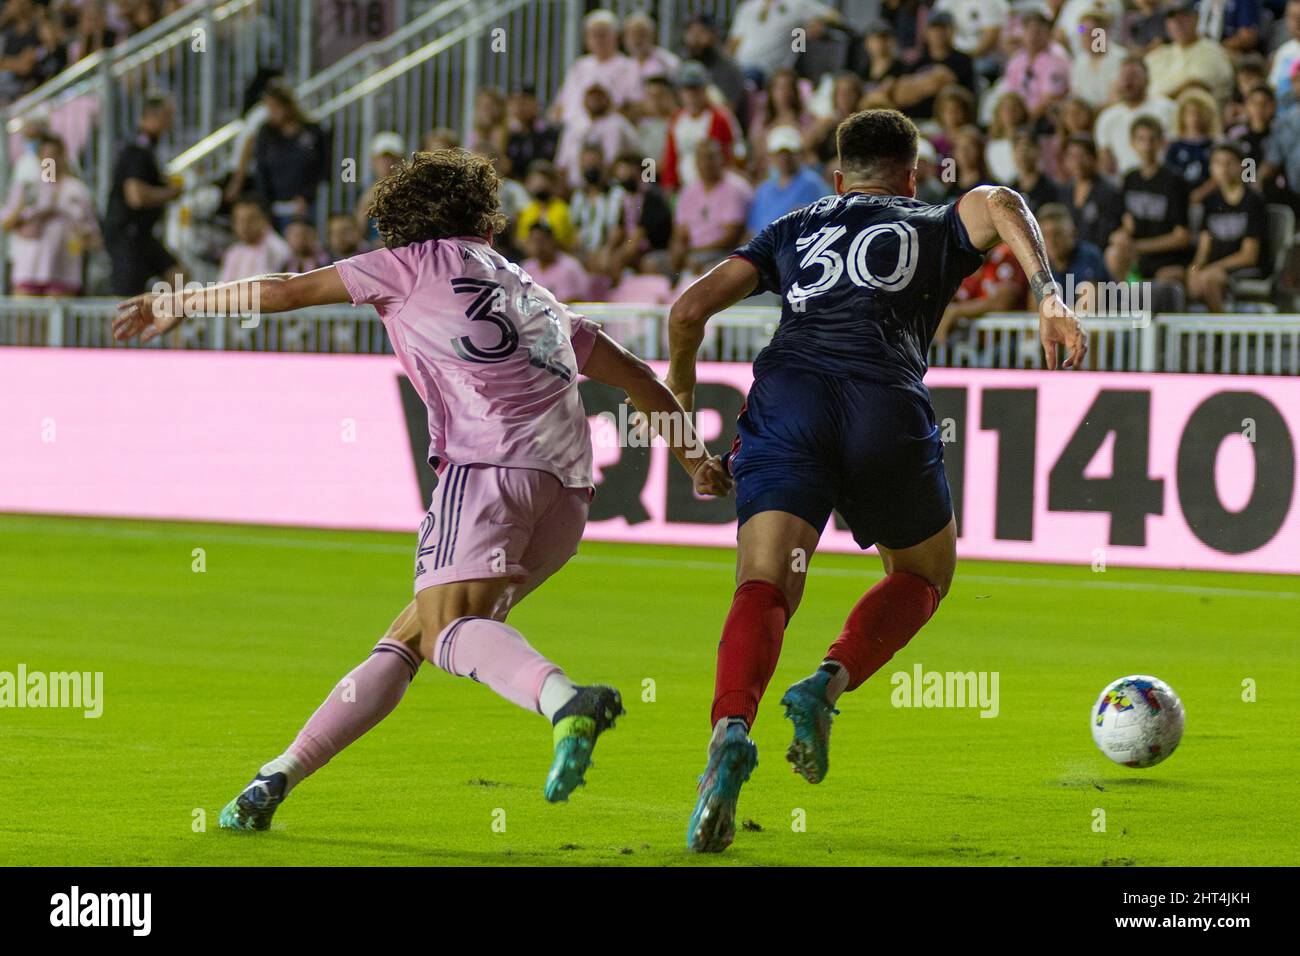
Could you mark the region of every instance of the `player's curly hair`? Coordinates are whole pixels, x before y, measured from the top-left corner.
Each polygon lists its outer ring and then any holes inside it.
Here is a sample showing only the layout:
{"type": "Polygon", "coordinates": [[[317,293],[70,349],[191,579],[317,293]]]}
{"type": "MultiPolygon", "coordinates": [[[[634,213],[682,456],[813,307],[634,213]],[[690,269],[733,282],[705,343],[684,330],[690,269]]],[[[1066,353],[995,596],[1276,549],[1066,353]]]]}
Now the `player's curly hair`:
{"type": "Polygon", "coordinates": [[[501,180],[488,159],[457,148],[446,148],[427,152],[416,152],[409,161],[399,161],[390,175],[376,184],[367,214],[376,221],[378,231],[388,249],[425,241],[462,236],[487,236],[505,231],[506,220],[499,208],[498,191],[501,180]]]}

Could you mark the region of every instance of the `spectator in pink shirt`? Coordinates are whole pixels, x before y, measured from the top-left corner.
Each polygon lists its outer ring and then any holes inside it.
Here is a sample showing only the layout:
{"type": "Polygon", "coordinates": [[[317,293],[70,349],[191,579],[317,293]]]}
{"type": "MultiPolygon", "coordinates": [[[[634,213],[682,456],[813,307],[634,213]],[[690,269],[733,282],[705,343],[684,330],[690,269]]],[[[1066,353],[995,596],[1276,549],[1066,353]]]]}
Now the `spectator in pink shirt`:
{"type": "Polygon", "coordinates": [[[731,253],[740,242],[754,190],[748,181],[734,171],[727,169],[721,147],[715,140],[703,140],[694,151],[699,178],[682,189],[677,203],[676,224],[670,244],[670,260],[675,271],[702,273],[731,253]]]}
{"type": "Polygon", "coordinates": [[[232,216],[232,226],[237,240],[226,251],[222,259],[219,282],[227,282],[247,277],[286,272],[293,253],[287,243],[272,229],[266,213],[257,200],[245,199],[235,205],[232,216]]]}
{"type": "Polygon", "coordinates": [[[15,178],[0,217],[8,236],[12,283],[16,294],[46,296],[81,294],[83,265],[86,249],[99,245],[100,237],[92,196],[67,162],[62,139],[47,132],[39,143],[40,176],[33,181],[15,178]]]}
{"type": "Polygon", "coordinates": [[[655,21],[643,13],[637,12],[626,16],[623,25],[623,45],[628,55],[635,65],[637,78],[637,89],[632,99],[633,104],[637,104],[646,98],[644,82],[653,77],[671,77],[676,71],[681,61],[677,55],[655,44],[655,21]]]}
{"type": "Polygon", "coordinates": [[[568,70],[551,111],[552,119],[567,126],[575,122],[580,123],[585,119],[584,100],[587,90],[594,84],[601,84],[608,92],[617,110],[636,100],[641,88],[641,77],[634,61],[619,51],[618,18],[609,10],[596,10],[584,18],[584,38],[588,54],[578,59],[568,70]]]}
{"type": "Polygon", "coordinates": [[[599,83],[595,83],[586,91],[584,121],[566,125],[561,136],[556,156],[556,166],[568,170],[568,182],[571,188],[579,188],[583,181],[580,166],[581,151],[586,147],[594,145],[600,149],[606,165],[611,164],[618,155],[626,150],[635,149],[638,141],[637,132],[625,115],[614,110],[609,91],[599,83]]]}
{"type": "Polygon", "coordinates": [[[1071,61],[1062,49],[1051,40],[1051,14],[1044,8],[1035,7],[1021,14],[1023,26],[1023,46],[1008,62],[1005,75],[1005,89],[1017,92],[1024,98],[1033,120],[1041,118],[1052,102],[1068,94],[1070,87],[1071,61]]]}
{"type": "Polygon", "coordinates": [[[530,228],[525,246],[528,257],[521,266],[535,282],[546,288],[561,302],[568,303],[587,300],[591,285],[590,277],[576,258],[561,250],[550,227],[542,222],[537,222],[530,228]]]}

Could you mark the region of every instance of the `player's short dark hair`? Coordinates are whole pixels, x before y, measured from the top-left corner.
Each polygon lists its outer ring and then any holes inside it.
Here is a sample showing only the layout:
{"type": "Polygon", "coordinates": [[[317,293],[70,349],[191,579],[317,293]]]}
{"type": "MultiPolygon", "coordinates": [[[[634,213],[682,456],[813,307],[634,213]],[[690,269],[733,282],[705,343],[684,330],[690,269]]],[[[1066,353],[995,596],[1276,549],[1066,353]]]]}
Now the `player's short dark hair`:
{"type": "Polygon", "coordinates": [[[386,246],[396,248],[424,241],[462,236],[486,236],[504,231],[507,222],[499,207],[498,191],[500,179],[491,162],[485,157],[457,148],[415,153],[410,161],[399,161],[391,174],[376,184],[368,212],[386,246]]]}
{"type": "Polygon", "coordinates": [[[1159,120],[1149,114],[1141,114],[1131,122],[1129,131],[1131,139],[1139,129],[1146,129],[1152,132],[1160,139],[1164,139],[1164,130],[1159,120]]]}
{"type": "Polygon", "coordinates": [[[891,180],[905,177],[916,165],[919,133],[915,124],[900,112],[890,109],[869,109],[852,114],[838,125],[836,136],[841,172],[855,178],[891,180]]]}

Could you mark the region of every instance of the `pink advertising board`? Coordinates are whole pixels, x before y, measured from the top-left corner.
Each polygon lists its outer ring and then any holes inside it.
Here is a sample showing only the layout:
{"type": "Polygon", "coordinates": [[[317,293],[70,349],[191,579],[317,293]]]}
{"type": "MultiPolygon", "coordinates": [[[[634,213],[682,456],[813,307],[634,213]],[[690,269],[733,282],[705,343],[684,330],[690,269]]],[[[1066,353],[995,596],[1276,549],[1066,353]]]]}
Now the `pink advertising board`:
{"type": "MultiPolygon", "coordinates": [[[[91,515],[410,531],[417,528],[434,477],[422,458],[426,443],[422,407],[391,357],[0,348],[0,511],[91,515]]],[[[1300,517],[1295,506],[1296,444],[1300,439],[1300,380],[1286,378],[936,369],[928,375],[960,524],[960,553],[971,558],[1143,566],[1300,573],[1300,517]]],[[[663,447],[621,447],[609,418],[622,396],[594,382],[581,383],[593,427],[598,484],[588,539],[725,546],[734,542],[733,503],[697,500],[663,447]]],[[[717,450],[728,444],[751,376],[748,365],[716,364],[700,368],[700,427],[717,450]]],[[[856,551],[850,535],[831,524],[823,548],[856,551]]]]}

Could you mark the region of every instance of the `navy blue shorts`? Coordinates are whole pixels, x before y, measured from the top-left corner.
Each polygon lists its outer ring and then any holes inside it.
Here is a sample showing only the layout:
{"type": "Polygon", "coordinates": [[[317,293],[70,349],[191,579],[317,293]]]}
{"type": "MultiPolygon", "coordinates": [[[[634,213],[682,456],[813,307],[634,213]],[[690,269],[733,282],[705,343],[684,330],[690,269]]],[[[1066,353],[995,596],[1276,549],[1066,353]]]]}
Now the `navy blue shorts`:
{"type": "Polygon", "coordinates": [[[768,371],[754,382],[738,422],[738,439],[728,462],[736,483],[738,523],[742,524],[759,512],[776,510],[796,515],[821,532],[833,509],[840,514],[863,549],[877,543],[894,550],[918,545],[943,529],[952,517],[952,503],[943,463],[943,446],[931,406],[924,398],[900,387],[853,381],[799,368],[768,371]]]}

